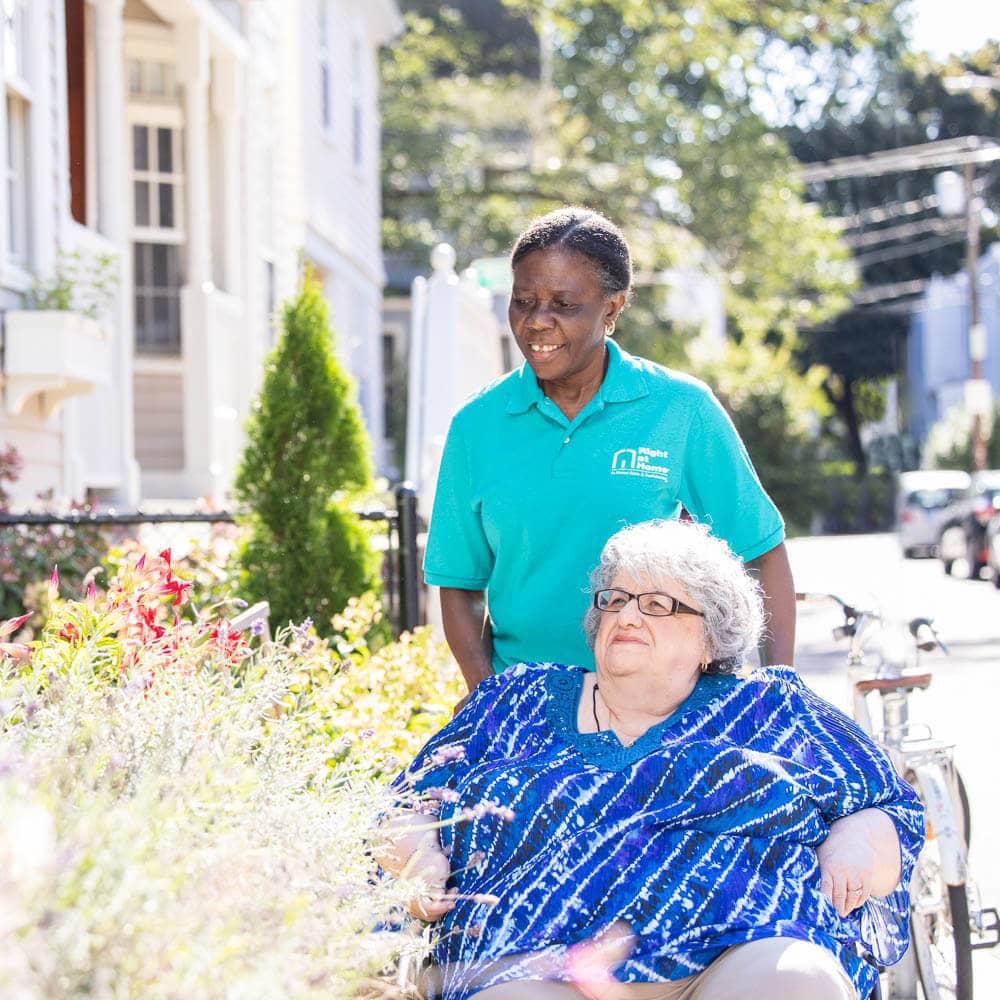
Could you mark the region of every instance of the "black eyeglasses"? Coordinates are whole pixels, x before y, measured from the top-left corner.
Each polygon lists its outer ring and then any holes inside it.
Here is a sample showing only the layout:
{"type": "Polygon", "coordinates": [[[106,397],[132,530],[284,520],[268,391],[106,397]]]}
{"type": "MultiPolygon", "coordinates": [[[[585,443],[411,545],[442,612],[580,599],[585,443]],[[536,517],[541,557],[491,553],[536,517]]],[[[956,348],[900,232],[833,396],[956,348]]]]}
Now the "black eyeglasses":
{"type": "Polygon", "coordinates": [[[615,613],[621,612],[632,599],[636,600],[640,612],[646,616],[663,617],[679,614],[689,614],[704,618],[704,613],[685,604],[672,596],[656,592],[636,594],[617,589],[605,589],[594,593],[593,606],[602,612],[615,613]]]}

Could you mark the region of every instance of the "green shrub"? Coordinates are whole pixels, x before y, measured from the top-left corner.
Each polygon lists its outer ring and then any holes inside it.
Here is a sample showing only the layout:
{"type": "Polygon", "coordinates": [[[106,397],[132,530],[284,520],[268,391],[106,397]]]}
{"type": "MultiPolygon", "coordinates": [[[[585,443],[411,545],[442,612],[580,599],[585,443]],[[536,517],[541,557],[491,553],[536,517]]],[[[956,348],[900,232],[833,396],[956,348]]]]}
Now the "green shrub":
{"type": "Polygon", "coordinates": [[[839,463],[839,470],[827,463],[818,482],[819,496],[815,509],[822,532],[831,534],[877,532],[890,531],[894,524],[895,477],[888,471],[870,471],[861,481],[848,471],[849,463],[839,463]]]}
{"type": "Polygon", "coordinates": [[[699,373],[714,390],[728,411],[746,446],[763,485],[781,512],[791,533],[807,532],[822,496],[818,438],[818,419],[830,409],[820,387],[823,373],[817,369],[803,375],[798,374],[790,351],[747,340],[740,344],[727,343],[724,355],[704,366],[699,373]]]}
{"type": "Polygon", "coordinates": [[[307,273],[298,297],[284,306],[282,336],[267,363],[262,391],[254,405],[247,429],[248,443],[236,478],[236,495],[248,511],[244,519],[249,535],[239,554],[241,596],[248,600],[268,599],[275,622],[286,623],[305,613],[312,616],[321,635],[331,632],[330,619],[356,593],[378,589],[378,560],[370,545],[367,530],[350,511],[351,503],[372,486],[370,448],[354,396],[354,387],[334,358],[327,309],[316,280],[307,273]]]}
{"type": "MultiPolygon", "coordinates": [[[[954,407],[930,429],[924,451],[923,463],[927,468],[973,470],[973,460],[972,433],[973,419],[970,413],[962,407],[954,407]]],[[[984,433],[988,434],[986,445],[986,467],[992,469],[1000,468],[1000,407],[995,407],[991,418],[984,421],[984,433]]]]}

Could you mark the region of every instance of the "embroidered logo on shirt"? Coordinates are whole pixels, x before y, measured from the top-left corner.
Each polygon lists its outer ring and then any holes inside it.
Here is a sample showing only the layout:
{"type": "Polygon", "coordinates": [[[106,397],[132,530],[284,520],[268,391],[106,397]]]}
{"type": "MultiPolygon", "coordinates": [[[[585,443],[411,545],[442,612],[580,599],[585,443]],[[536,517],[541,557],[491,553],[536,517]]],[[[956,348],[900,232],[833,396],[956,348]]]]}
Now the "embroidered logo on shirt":
{"type": "Polygon", "coordinates": [[[669,474],[669,467],[663,464],[668,457],[668,451],[644,447],[619,449],[612,455],[611,470],[611,475],[625,475],[656,479],[667,481],[669,474]]]}

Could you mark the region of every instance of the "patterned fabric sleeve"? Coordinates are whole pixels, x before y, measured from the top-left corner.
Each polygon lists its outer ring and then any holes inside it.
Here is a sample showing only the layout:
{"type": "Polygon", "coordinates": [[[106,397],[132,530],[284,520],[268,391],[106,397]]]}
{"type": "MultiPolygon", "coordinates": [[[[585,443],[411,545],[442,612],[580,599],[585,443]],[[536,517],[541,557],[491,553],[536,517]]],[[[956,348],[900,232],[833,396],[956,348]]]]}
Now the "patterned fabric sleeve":
{"type": "Polygon", "coordinates": [[[480,682],[459,713],[424,745],[410,766],[397,776],[392,785],[393,790],[409,789],[425,795],[432,789],[431,799],[451,790],[471,766],[485,758],[498,741],[509,742],[512,732],[516,738],[519,715],[527,710],[524,702],[530,703],[531,709],[538,711],[542,705],[538,697],[543,688],[538,679],[545,673],[532,669],[533,665],[521,664],[480,682]]]}
{"type": "Polygon", "coordinates": [[[923,807],[911,786],[898,775],[887,755],[852,719],[808,689],[796,675],[794,682],[800,691],[803,725],[808,733],[813,752],[820,763],[819,769],[832,779],[819,796],[820,807],[825,819],[830,822],[866,808],[879,808],[893,821],[899,840],[901,867],[900,887],[884,898],[871,897],[856,913],[861,941],[878,962],[887,965],[898,961],[905,951],[908,939],[908,889],[917,857],[923,845],[924,833],[923,807]]]}

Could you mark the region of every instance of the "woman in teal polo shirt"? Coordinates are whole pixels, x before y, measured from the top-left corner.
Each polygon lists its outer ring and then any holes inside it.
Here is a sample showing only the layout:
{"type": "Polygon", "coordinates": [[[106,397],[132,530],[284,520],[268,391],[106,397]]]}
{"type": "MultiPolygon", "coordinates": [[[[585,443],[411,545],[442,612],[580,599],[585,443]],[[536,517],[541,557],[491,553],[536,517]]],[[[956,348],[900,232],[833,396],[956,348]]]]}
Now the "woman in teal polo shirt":
{"type": "Polygon", "coordinates": [[[632,286],[631,259],[622,231],[599,213],[575,207],[558,210],[536,220],[518,240],[512,254],[513,286],[509,308],[510,327],[527,363],[480,392],[453,419],[443,453],[425,558],[425,582],[440,587],[445,635],[471,691],[486,677],[520,661],[556,662],[594,668],[580,624],[589,599],[588,575],[607,539],[624,525],[677,516],[682,507],[722,538],[760,577],[770,621],[763,657],[770,664],[791,664],[794,640],[794,590],[785,547],[783,520],[761,485],[735,428],[709,388],[694,378],[627,354],[610,338],[632,286]]]}

